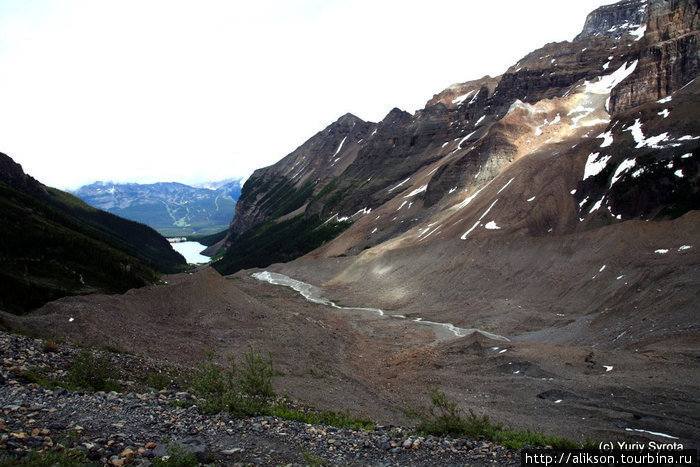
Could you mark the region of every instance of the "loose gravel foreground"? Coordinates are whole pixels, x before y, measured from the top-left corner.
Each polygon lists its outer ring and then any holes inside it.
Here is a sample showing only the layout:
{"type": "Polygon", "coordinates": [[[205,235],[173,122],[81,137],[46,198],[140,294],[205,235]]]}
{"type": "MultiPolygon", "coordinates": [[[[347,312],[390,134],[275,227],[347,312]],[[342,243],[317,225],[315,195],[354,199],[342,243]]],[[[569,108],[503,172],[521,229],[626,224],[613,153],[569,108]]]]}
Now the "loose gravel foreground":
{"type": "Polygon", "coordinates": [[[126,392],[106,392],[70,391],[64,388],[40,386],[25,375],[38,373],[55,378],[64,376],[77,355],[86,350],[70,344],[54,345],[43,340],[0,332],[0,460],[0,465],[9,464],[31,452],[58,451],[70,449],[80,451],[95,465],[124,465],[149,466],[178,453],[193,453],[201,464],[224,465],[384,465],[520,465],[520,454],[486,441],[417,436],[406,427],[378,426],[373,430],[340,429],[328,426],[318,426],[272,417],[234,418],[224,413],[209,415],[198,408],[198,398],[182,388],[156,391],[143,385],[144,375],[176,372],[181,370],[163,362],[132,355],[92,349],[92,352],[108,359],[121,370],[119,380],[126,392]]]}

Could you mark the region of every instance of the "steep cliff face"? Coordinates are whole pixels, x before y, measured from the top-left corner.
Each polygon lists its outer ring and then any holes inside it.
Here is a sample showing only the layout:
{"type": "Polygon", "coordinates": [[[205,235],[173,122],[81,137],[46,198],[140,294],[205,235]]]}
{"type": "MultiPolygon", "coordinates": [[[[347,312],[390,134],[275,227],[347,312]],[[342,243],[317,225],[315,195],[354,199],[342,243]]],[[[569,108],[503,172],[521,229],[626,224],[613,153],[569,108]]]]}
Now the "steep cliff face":
{"type": "Polygon", "coordinates": [[[612,114],[625,111],[641,104],[666,97],[682,87],[697,76],[700,69],[700,49],[698,43],[700,36],[700,6],[696,0],[668,0],[666,1],[651,1],[648,5],[648,20],[645,35],[640,41],[642,47],[637,68],[631,77],[613,91],[610,104],[612,114]]]}
{"type": "Polygon", "coordinates": [[[666,177],[663,189],[641,190],[634,187],[640,173],[659,181],[662,173],[651,166],[675,163],[684,174],[694,174],[695,129],[690,108],[695,103],[692,85],[671,107],[654,102],[668,93],[678,92],[697,76],[698,5],[692,1],[626,0],[591,12],[582,31],[572,42],[550,43],[524,57],[502,75],[456,84],[433,96],[415,116],[395,108],[378,124],[352,121],[351,127],[338,121],[273,166],[257,171],[246,184],[231,231],[234,250],[237,235],[257,236],[255,229],[270,220],[287,221],[293,218],[312,226],[353,223],[339,239],[318,252],[322,255],[353,255],[378,245],[404,245],[423,240],[410,232],[429,232],[432,240],[448,234],[446,224],[459,225],[470,217],[459,207],[459,218],[453,218],[455,206],[470,205],[472,197],[513,167],[533,167],[536,162],[549,164],[539,170],[538,181],[552,185],[547,188],[549,202],[535,206],[517,203],[509,214],[512,228],[533,235],[575,232],[598,227],[620,219],[669,217],[696,208],[694,175],[666,177]],[[633,159],[639,172],[628,170],[633,159]],[[667,190],[675,195],[660,196],[667,190]]]}
{"type": "Polygon", "coordinates": [[[643,35],[646,28],[647,18],[647,0],[624,0],[617,3],[600,7],[592,12],[588,15],[582,31],[575,39],[576,42],[586,36],[607,37],[614,39],[619,39],[626,35],[630,34],[639,37],[643,35]]]}

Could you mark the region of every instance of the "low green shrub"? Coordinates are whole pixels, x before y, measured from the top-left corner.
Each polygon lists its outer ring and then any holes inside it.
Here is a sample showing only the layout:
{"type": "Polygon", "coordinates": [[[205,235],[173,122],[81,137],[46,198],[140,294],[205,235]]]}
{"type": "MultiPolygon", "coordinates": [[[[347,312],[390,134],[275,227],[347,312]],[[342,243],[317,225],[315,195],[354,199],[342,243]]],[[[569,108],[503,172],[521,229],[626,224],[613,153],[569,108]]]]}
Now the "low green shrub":
{"type": "Polygon", "coordinates": [[[476,439],[487,439],[501,444],[505,447],[511,449],[519,449],[525,446],[549,446],[559,449],[573,449],[589,446],[592,442],[582,444],[566,438],[546,435],[528,430],[516,430],[504,428],[503,424],[493,422],[488,415],[478,415],[472,410],[467,414],[457,407],[456,403],[449,400],[445,394],[437,390],[432,390],[430,395],[431,399],[431,406],[427,408],[422,407],[417,410],[404,409],[404,413],[410,418],[417,419],[416,431],[426,435],[461,437],[468,437],[476,439]]]}
{"type": "Polygon", "coordinates": [[[327,465],[327,461],[320,457],[316,456],[305,450],[300,446],[298,446],[298,450],[304,461],[307,466],[312,467],[317,467],[327,465]]]}
{"type": "Polygon", "coordinates": [[[502,430],[502,425],[492,423],[488,415],[478,416],[471,409],[466,417],[462,410],[458,408],[456,403],[449,400],[443,392],[432,390],[430,394],[431,404],[428,408],[422,407],[417,410],[403,410],[409,418],[416,418],[420,421],[416,426],[417,431],[422,433],[443,436],[468,436],[474,438],[491,438],[497,432],[502,430]]]}
{"type": "Polygon", "coordinates": [[[229,357],[226,366],[220,366],[213,362],[213,353],[207,352],[208,361],[197,369],[191,380],[192,391],[204,400],[198,404],[204,411],[209,413],[228,412],[238,417],[265,415],[270,415],[311,424],[322,424],[339,427],[348,427],[360,429],[373,429],[374,425],[371,420],[352,417],[348,412],[299,410],[284,402],[272,402],[275,395],[272,386],[272,376],[275,374],[270,356],[264,357],[250,347],[244,354],[241,362],[237,364],[233,357],[229,357]]]}
{"type": "Polygon", "coordinates": [[[283,419],[292,420],[315,425],[323,424],[340,428],[349,428],[371,430],[375,429],[375,425],[370,419],[356,418],[351,416],[348,410],[344,411],[303,411],[293,408],[286,404],[280,403],[270,407],[269,414],[283,419]]]}
{"type": "Polygon", "coordinates": [[[0,455],[0,467],[52,467],[56,466],[67,467],[84,467],[99,466],[99,463],[92,463],[88,460],[83,452],[74,449],[60,450],[57,449],[40,452],[33,450],[29,451],[25,456],[21,457],[13,456],[8,454],[0,455]]]}
{"type": "Polygon", "coordinates": [[[167,389],[173,383],[169,375],[158,371],[152,371],[147,374],[146,378],[145,383],[148,387],[158,390],[167,389]]]}
{"type": "Polygon", "coordinates": [[[213,362],[213,355],[209,352],[207,356],[209,361],[198,368],[192,378],[192,390],[205,400],[201,406],[204,411],[214,413],[225,411],[237,416],[253,416],[267,413],[269,405],[268,399],[274,396],[271,379],[273,375],[272,363],[270,358],[265,359],[250,347],[248,351],[244,354],[242,363],[236,364],[234,357],[228,357],[228,366],[222,367],[213,362]]]}
{"type": "Polygon", "coordinates": [[[271,356],[266,359],[249,347],[248,351],[244,353],[243,360],[239,368],[239,377],[237,381],[240,391],[244,394],[250,397],[270,398],[275,396],[272,386],[272,377],[274,373],[271,356]]]}
{"type": "Polygon", "coordinates": [[[195,467],[199,465],[199,463],[195,454],[189,452],[179,444],[175,442],[169,442],[167,446],[168,457],[158,458],[153,458],[152,465],[155,467],[195,467]]]}
{"type": "Polygon", "coordinates": [[[81,389],[93,391],[120,391],[122,386],[117,382],[118,376],[118,372],[109,359],[102,356],[95,356],[88,350],[84,350],[77,356],[69,370],[66,381],[71,389],[81,389]]]}

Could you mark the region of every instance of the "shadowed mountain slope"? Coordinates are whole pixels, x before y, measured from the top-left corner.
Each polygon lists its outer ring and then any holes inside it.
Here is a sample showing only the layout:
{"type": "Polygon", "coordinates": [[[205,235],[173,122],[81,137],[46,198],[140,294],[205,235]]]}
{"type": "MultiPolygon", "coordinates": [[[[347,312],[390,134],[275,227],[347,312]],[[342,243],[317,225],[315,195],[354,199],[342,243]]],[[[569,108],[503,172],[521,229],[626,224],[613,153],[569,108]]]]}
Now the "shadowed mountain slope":
{"type": "Polygon", "coordinates": [[[184,258],[173,250],[166,240],[149,227],[90,207],[72,195],[44,185],[24,173],[20,165],[4,154],[0,154],[0,214],[3,241],[1,248],[2,262],[0,268],[1,279],[0,309],[20,313],[33,309],[46,302],[63,296],[96,292],[121,292],[155,281],[158,272],[174,272],[184,266],[184,258]]]}

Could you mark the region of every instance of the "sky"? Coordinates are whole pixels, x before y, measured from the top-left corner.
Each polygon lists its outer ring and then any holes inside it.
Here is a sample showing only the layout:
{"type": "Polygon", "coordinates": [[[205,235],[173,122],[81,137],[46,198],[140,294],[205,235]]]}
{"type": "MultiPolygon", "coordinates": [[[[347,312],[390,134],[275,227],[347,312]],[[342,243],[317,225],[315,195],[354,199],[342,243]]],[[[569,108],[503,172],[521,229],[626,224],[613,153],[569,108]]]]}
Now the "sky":
{"type": "Polygon", "coordinates": [[[69,190],[96,181],[135,182],[177,181],[189,184],[248,176],[254,169],[273,164],[347,112],[368,121],[379,122],[394,106],[410,112],[420,109],[434,95],[454,83],[501,74],[523,56],[549,42],[571,40],[579,33],[589,12],[613,0],[506,0],[484,1],[448,0],[256,0],[0,0],[0,150],[22,165],[25,171],[44,184],[69,190]]]}

